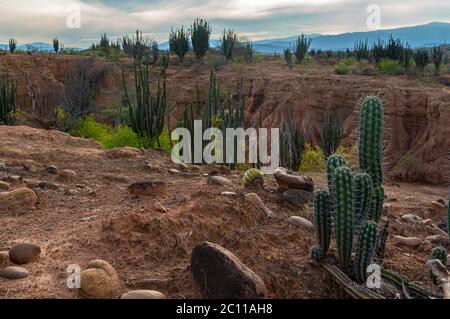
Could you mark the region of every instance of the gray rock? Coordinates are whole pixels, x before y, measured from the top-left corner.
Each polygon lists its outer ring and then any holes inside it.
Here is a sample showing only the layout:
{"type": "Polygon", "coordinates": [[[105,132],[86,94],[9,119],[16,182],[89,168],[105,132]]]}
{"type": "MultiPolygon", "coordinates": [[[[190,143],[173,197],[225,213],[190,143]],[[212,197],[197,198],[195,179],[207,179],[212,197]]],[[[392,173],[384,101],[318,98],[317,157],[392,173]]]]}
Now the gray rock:
{"type": "Polygon", "coordinates": [[[163,190],[168,186],[165,182],[158,180],[150,180],[148,181],[144,181],[136,182],[132,184],[128,187],[128,191],[132,194],[137,195],[153,195],[163,190]]]}
{"type": "Polygon", "coordinates": [[[282,193],[281,197],[283,201],[287,202],[295,206],[300,207],[312,201],[314,197],[313,193],[297,189],[292,189],[286,191],[282,193]]]}
{"type": "Polygon", "coordinates": [[[265,285],[261,278],[245,265],[233,254],[219,245],[208,242],[202,242],[193,248],[191,260],[191,269],[195,283],[199,287],[202,297],[208,299],[259,299],[267,296],[267,290],[265,285]]]}
{"type": "Polygon", "coordinates": [[[1,268],[0,271],[0,278],[10,279],[12,280],[17,279],[21,279],[25,278],[29,276],[29,271],[21,267],[11,266],[7,266],[9,267],[1,268]]]}
{"type": "Polygon", "coordinates": [[[49,165],[48,167],[47,165],[46,171],[47,173],[52,174],[58,174],[59,172],[58,168],[54,165],[49,165]]]}
{"type": "Polygon", "coordinates": [[[12,262],[19,265],[28,263],[34,260],[39,256],[41,252],[41,249],[38,245],[30,243],[21,243],[12,247],[9,252],[9,257],[12,262]]]}
{"type": "Polygon", "coordinates": [[[309,230],[314,230],[314,226],[312,222],[305,218],[298,216],[290,216],[287,221],[291,224],[300,228],[303,228],[309,230]]]}

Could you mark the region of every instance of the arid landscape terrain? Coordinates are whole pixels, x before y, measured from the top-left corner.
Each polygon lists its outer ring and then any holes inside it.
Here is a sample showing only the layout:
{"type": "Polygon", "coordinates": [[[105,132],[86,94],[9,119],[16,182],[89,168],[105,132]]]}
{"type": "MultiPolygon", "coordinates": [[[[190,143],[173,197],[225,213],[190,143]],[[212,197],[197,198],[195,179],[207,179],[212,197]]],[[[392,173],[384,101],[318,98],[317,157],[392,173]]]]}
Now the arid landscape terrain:
{"type": "MultiPolygon", "coordinates": [[[[67,266],[75,264],[85,269],[91,260],[100,259],[108,262],[116,270],[120,283],[115,292],[117,296],[134,289],[156,290],[171,298],[198,298],[202,296],[191,275],[191,252],[197,244],[206,241],[218,244],[232,253],[261,278],[267,289],[266,298],[340,298],[341,294],[326,271],[311,259],[310,251],[316,240],[314,230],[292,222],[292,215],[314,220],[314,204],[291,205],[283,197],[273,175],[267,175],[263,186],[245,188],[242,182],[242,172],[218,165],[183,165],[174,163],[163,150],[126,147],[106,149],[92,139],[76,137],[56,130],[45,115],[45,101],[57,100],[70,70],[87,57],[45,54],[0,56],[0,70],[7,71],[16,84],[21,108],[21,125],[0,126],[0,159],[4,164],[0,178],[4,182],[0,194],[23,188],[31,189],[37,197],[10,208],[4,200],[0,215],[0,251],[7,251],[18,243],[33,243],[41,248],[40,257],[22,266],[30,273],[26,278],[17,280],[0,279],[0,298],[81,298],[79,290],[67,288],[67,266]],[[128,190],[132,183],[147,180],[160,180],[165,185],[149,196],[136,195],[128,190]],[[271,218],[247,198],[247,193],[256,193],[277,217],[271,218]],[[232,184],[215,184],[210,177],[217,174],[227,178],[232,184]],[[38,98],[30,98],[31,84],[40,88],[38,98]]],[[[445,85],[448,74],[442,74],[439,81],[429,83],[413,76],[361,75],[336,75],[333,63],[319,62],[289,68],[280,60],[269,60],[254,64],[228,64],[217,69],[217,78],[225,90],[239,91],[239,79],[243,78],[246,126],[257,126],[260,115],[264,127],[279,127],[285,107],[292,107],[294,116],[309,130],[308,143],[318,143],[319,123],[328,111],[343,118],[344,127],[342,145],[349,148],[357,142],[359,106],[366,95],[378,95],[384,102],[386,128],[383,141],[384,203],[381,221],[389,224],[383,265],[429,291],[438,293],[438,287],[432,284],[427,263],[433,246],[449,247],[447,228],[450,135],[450,87],[445,85]],[[395,236],[419,238],[419,242],[411,247],[397,243],[395,236]]],[[[131,84],[133,76],[131,59],[118,60],[92,59],[89,69],[95,79],[93,93],[98,119],[109,108],[120,105],[122,98],[122,66],[131,84]]],[[[169,121],[174,126],[187,99],[194,99],[196,83],[206,89],[210,74],[209,65],[174,65],[167,70],[167,88],[170,110],[169,121]]],[[[328,186],[326,172],[302,172],[312,178],[316,189],[328,186]]],[[[383,295],[393,298],[398,297],[394,291],[383,295]]],[[[332,243],[330,253],[335,255],[336,247],[332,243]]],[[[203,99],[206,93],[203,88],[200,93],[203,99]]],[[[157,76],[160,69],[151,71],[157,76]]]]}

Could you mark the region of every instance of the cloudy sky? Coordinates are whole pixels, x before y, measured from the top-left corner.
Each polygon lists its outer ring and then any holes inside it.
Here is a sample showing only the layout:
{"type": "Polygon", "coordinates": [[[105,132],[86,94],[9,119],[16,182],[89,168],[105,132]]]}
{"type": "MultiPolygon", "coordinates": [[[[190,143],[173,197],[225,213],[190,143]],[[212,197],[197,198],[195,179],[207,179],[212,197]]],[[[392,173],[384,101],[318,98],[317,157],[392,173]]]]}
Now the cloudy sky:
{"type": "Polygon", "coordinates": [[[178,27],[182,25],[188,26],[195,17],[207,18],[213,26],[213,37],[226,28],[232,28],[242,36],[254,40],[283,37],[305,33],[335,34],[345,32],[370,30],[366,22],[369,15],[366,10],[370,4],[377,4],[381,10],[381,29],[422,24],[434,21],[450,22],[450,0],[292,0],[116,0],[0,0],[0,43],[4,43],[13,36],[20,43],[39,41],[50,42],[55,35],[67,46],[88,47],[103,31],[112,37],[133,33],[137,28],[158,41],[166,41],[171,26],[178,27]],[[78,22],[82,23],[77,29],[78,22]]]}

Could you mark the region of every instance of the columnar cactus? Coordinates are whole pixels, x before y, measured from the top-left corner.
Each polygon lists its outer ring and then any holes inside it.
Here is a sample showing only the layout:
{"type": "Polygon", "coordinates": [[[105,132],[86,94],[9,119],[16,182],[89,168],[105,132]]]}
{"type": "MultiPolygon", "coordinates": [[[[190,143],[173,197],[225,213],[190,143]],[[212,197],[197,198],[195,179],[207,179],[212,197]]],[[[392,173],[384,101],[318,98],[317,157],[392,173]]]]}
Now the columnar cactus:
{"type": "Polygon", "coordinates": [[[448,210],[448,214],[447,218],[448,216],[447,223],[447,233],[450,237],[450,198],[449,196],[448,205],[447,203],[448,210]]]}
{"type": "Polygon", "coordinates": [[[314,246],[311,250],[311,257],[314,261],[319,262],[321,262],[323,259],[325,254],[323,253],[322,249],[318,246],[314,246]]]}
{"type": "Polygon", "coordinates": [[[330,196],[326,191],[320,190],[315,193],[314,204],[315,202],[315,225],[318,242],[323,254],[327,253],[330,245],[331,235],[331,221],[330,200],[330,196]]]}
{"type": "Polygon", "coordinates": [[[383,179],[382,170],[382,138],[384,123],[384,107],[381,99],[375,96],[369,96],[365,98],[361,107],[360,120],[359,160],[361,169],[370,175],[374,184],[381,184],[383,179]]]}
{"type": "Polygon", "coordinates": [[[357,247],[355,260],[354,269],[356,281],[363,284],[367,279],[367,267],[370,265],[376,242],[377,232],[377,224],[372,221],[367,221],[363,226],[361,230],[358,245],[357,247]]]}
{"type": "Polygon", "coordinates": [[[349,270],[353,242],[354,228],[354,179],[351,170],[345,166],[341,166],[335,170],[334,180],[335,179],[334,191],[336,218],[336,239],[339,261],[343,270],[345,271],[349,270]]]}
{"type": "Polygon", "coordinates": [[[360,229],[370,212],[372,197],[372,181],[369,175],[365,173],[361,174],[355,175],[355,223],[356,229],[360,229]]]}
{"type": "Polygon", "coordinates": [[[384,200],[384,190],[382,186],[381,185],[377,185],[373,188],[371,206],[370,212],[368,217],[377,223],[380,221],[384,200]]]}
{"type": "Polygon", "coordinates": [[[264,178],[262,173],[259,169],[255,168],[253,168],[248,170],[244,173],[243,180],[244,186],[247,187],[259,185],[262,185],[264,182],[264,178]]]}
{"type": "Polygon", "coordinates": [[[345,160],[342,156],[335,154],[333,154],[328,158],[327,163],[327,174],[329,191],[332,192],[334,183],[334,173],[337,168],[341,166],[345,166],[346,165],[346,161],[345,160]]]}

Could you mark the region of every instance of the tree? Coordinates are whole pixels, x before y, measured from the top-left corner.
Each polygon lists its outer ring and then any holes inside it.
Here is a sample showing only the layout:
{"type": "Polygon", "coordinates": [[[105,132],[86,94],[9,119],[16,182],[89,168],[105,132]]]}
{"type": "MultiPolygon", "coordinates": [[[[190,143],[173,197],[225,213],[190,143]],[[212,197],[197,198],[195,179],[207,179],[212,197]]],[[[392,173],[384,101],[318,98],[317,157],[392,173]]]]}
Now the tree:
{"type": "Polygon", "coordinates": [[[293,51],[296,58],[296,63],[299,64],[303,63],[305,56],[308,51],[312,41],[312,39],[307,37],[303,34],[302,35],[298,37],[293,46],[291,45],[293,51]]]}
{"type": "Polygon", "coordinates": [[[177,29],[175,32],[172,27],[171,32],[169,38],[169,43],[170,51],[175,52],[178,57],[179,58],[181,63],[183,62],[185,54],[188,52],[189,48],[189,36],[188,32],[184,30],[183,26],[182,25],[181,29],[177,29]]]}
{"type": "Polygon", "coordinates": [[[209,40],[212,30],[208,22],[205,20],[197,18],[191,26],[191,40],[193,49],[197,59],[200,60],[205,56],[207,51],[209,48],[209,40]]]}

